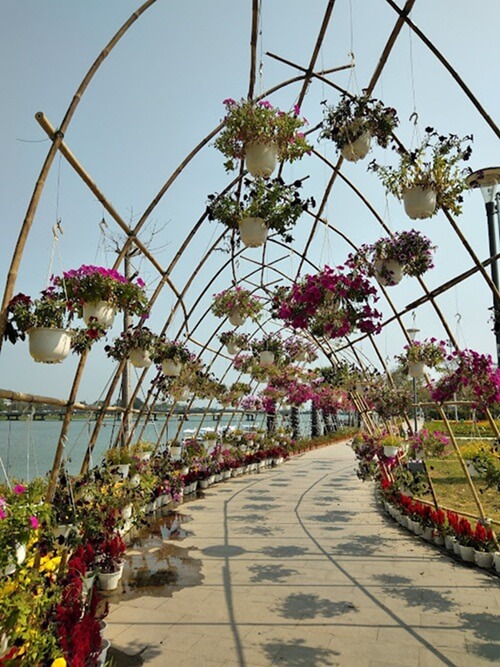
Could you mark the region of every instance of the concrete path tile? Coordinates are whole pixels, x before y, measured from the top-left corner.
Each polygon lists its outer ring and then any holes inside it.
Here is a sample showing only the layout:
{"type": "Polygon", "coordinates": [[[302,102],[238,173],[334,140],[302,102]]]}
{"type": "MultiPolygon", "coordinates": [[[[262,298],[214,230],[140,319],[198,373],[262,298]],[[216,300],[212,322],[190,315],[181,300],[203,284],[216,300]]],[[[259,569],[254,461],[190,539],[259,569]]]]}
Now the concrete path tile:
{"type": "MultiPolygon", "coordinates": [[[[460,564],[395,524],[382,512],[374,497],[372,484],[358,481],[351,449],[337,444],[295,458],[279,468],[225,482],[206,491],[203,497],[187,501],[180,510],[190,517],[186,538],[177,544],[185,555],[182,566],[195,572],[191,585],[162,589],[157,597],[113,598],[107,633],[118,650],[135,656],[130,664],[187,667],[265,667],[269,666],[308,667],[324,665],[391,667],[427,667],[435,665],[473,666],[494,663],[500,605],[498,578],[460,564]]],[[[169,553],[168,543],[153,555],[159,567],[165,567],[162,558],[169,553]]]]}

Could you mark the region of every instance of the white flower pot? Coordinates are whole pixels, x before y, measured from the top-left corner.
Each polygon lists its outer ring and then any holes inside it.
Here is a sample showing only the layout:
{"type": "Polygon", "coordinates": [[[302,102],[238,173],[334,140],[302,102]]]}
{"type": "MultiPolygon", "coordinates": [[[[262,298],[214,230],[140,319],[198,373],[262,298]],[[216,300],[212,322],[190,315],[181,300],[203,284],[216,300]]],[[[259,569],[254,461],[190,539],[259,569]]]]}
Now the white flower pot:
{"type": "Polygon", "coordinates": [[[87,325],[91,324],[91,318],[95,318],[103,327],[111,327],[114,321],[117,309],[107,301],[99,301],[95,302],[83,303],[83,319],[87,325]]]}
{"type": "Polygon", "coordinates": [[[122,576],[122,570],[120,569],[112,573],[108,573],[98,572],[97,574],[98,582],[100,590],[107,591],[112,591],[117,589],[120,580],[122,576]]]}
{"type": "Polygon", "coordinates": [[[150,356],[150,351],[143,348],[136,348],[130,351],[129,359],[131,363],[134,367],[141,368],[148,368],[152,365],[152,360],[150,356]]]}
{"type": "Polygon", "coordinates": [[[436,544],[438,546],[444,546],[445,542],[445,540],[442,534],[438,532],[436,534],[435,532],[433,538],[434,544],[436,544]]]}
{"type": "Polygon", "coordinates": [[[411,377],[416,378],[420,378],[424,376],[425,372],[425,366],[424,362],[408,362],[408,372],[411,377]]]}
{"type": "Polygon", "coordinates": [[[480,567],[485,569],[489,569],[493,567],[494,555],[493,553],[489,552],[474,550],[474,556],[476,565],[480,567]]]}
{"type": "Polygon", "coordinates": [[[471,478],[476,478],[480,477],[480,473],[475,467],[473,462],[469,460],[465,461],[467,469],[471,478]]]}
{"type": "Polygon", "coordinates": [[[29,341],[29,352],[31,356],[36,362],[49,363],[59,363],[67,357],[71,348],[71,334],[63,329],[57,329],[45,327],[32,328],[28,331],[29,341]]]}
{"type": "Polygon", "coordinates": [[[141,461],[148,461],[151,459],[152,453],[151,451],[142,451],[137,454],[137,458],[141,461]]]}
{"type": "Polygon", "coordinates": [[[162,371],[166,376],[171,377],[176,377],[180,375],[182,368],[182,364],[171,359],[167,359],[161,362],[162,371]]]}
{"type": "Polygon", "coordinates": [[[500,552],[494,552],[493,557],[493,565],[497,573],[500,574],[500,552]]]}
{"type": "Polygon", "coordinates": [[[112,471],[114,475],[121,479],[125,479],[128,478],[130,467],[130,463],[124,464],[109,464],[108,468],[109,467],[112,471]]]}
{"type": "Polygon", "coordinates": [[[240,238],[244,245],[248,247],[259,247],[263,245],[267,239],[268,229],[263,218],[257,217],[248,217],[239,221],[240,238]]]}
{"type": "Polygon", "coordinates": [[[456,555],[461,556],[460,550],[460,546],[461,546],[457,539],[455,538],[453,542],[453,551],[455,554],[456,555]]]}
{"type": "Polygon", "coordinates": [[[459,547],[460,557],[461,555],[462,560],[466,562],[470,562],[475,563],[474,548],[471,546],[465,546],[460,544],[459,547]]]}
{"type": "Polygon", "coordinates": [[[236,344],[232,342],[228,342],[226,345],[226,349],[228,354],[231,355],[235,355],[239,353],[240,349],[236,344]]]}
{"type": "Polygon", "coordinates": [[[70,533],[76,529],[72,524],[61,524],[53,527],[52,529],[52,533],[55,539],[59,539],[61,536],[65,541],[69,537],[70,533]]]}
{"type": "Polygon", "coordinates": [[[383,447],[384,451],[384,456],[389,457],[395,457],[399,451],[399,447],[397,446],[385,446],[383,447]]]}
{"type": "Polygon", "coordinates": [[[434,213],[436,209],[436,191],[429,189],[425,189],[419,186],[415,186],[406,190],[403,196],[403,200],[405,211],[411,219],[425,219],[431,217],[434,213]]]}
{"type": "Polygon", "coordinates": [[[187,387],[183,387],[181,388],[180,388],[176,391],[172,393],[172,397],[177,401],[185,401],[189,398],[190,392],[189,388],[187,387]]]}
{"type": "Polygon", "coordinates": [[[425,527],[427,528],[423,528],[421,535],[423,539],[429,542],[433,542],[433,528],[431,527],[425,527]]]}
{"type": "Polygon", "coordinates": [[[245,322],[246,318],[239,313],[238,310],[233,310],[228,316],[229,321],[231,325],[236,327],[241,325],[245,322]]]}
{"type": "Polygon", "coordinates": [[[341,153],[344,158],[349,161],[354,162],[364,158],[370,150],[371,142],[371,133],[367,130],[355,140],[344,145],[341,150],[341,153]]]}
{"type": "Polygon", "coordinates": [[[133,505],[131,504],[126,505],[121,511],[121,515],[123,520],[127,521],[127,520],[131,519],[133,512],[133,505]]]}
{"type": "Polygon", "coordinates": [[[259,362],[261,366],[265,366],[272,365],[274,362],[274,353],[271,351],[265,350],[260,352],[259,357],[259,362]]]}
{"type": "Polygon", "coordinates": [[[137,488],[140,484],[140,475],[136,473],[131,477],[129,482],[131,487],[133,488],[137,488]]]}
{"type": "Polygon", "coordinates": [[[87,594],[88,594],[92,591],[94,584],[96,576],[93,572],[84,576],[82,580],[82,591],[87,594]]]}
{"type": "Polygon", "coordinates": [[[245,147],[245,162],[246,168],[252,176],[262,176],[267,177],[271,175],[276,167],[277,161],[277,147],[273,144],[269,144],[256,142],[250,143],[245,147]]]}
{"type": "Polygon", "coordinates": [[[400,283],[403,277],[403,265],[395,260],[376,260],[374,263],[375,277],[379,284],[385,286],[393,286],[400,283]]]}
{"type": "Polygon", "coordinates": [[[0,635],[0,658],[2,657],[8,652],[9,648],[9,636],[4,632],[3,631],[0,635]]]}
{"type": "Polygon", "coordinates": [[[445,548],[449,551],[454,551],[454,544],[455,538],[451,535],[445,535],[444,538],[444,542],[445,548]]]}
{"type": "Polygon", "coordinates": [[[181,452],[182,448],[179,446],[171,446],[170,449],[170,454],[172,459],[175,460],[179,460],[181,456],[181,452]]]}
{"type": "Polygon", "coordinates": [[[103,638],[102,640],[101,647],[101,651],[99,654],[97,662],[97,667],[102,667],[106,664],[108,651],[111,645],[110,641],[107,639],[103,638]]]}

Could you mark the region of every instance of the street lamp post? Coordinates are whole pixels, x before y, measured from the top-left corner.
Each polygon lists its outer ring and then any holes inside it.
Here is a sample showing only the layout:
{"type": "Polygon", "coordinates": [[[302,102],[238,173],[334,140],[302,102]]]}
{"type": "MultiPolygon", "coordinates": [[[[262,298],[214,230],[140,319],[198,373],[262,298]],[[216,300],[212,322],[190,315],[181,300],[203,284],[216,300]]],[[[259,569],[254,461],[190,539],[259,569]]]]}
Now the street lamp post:
{"type": "MultiPolygon", "coordinates": [[[[413,400],[414,404],[413,413],[414,428],[413,426],[414,435],[416,435],[418,431],[417,416],[417,406],[416,408],[417,400],[417,389],[416,378],[412,376],[413,394],[413,400]]],[[[420,330],[417,328],[408,328],[407,332],[411,342],[414,342],[417,334],[420,330]]]]}
{"type": "MultiPolygon", "coordinates": [[[[476,171],[469,175],[467,179],[467,184],[471,189],[480,188],[485,202],[488,230],[490,258],[496,257],[498,251],[497,238],[498,219],[497,218],[499,211],[497,197],[499,192],[500,180],[500,167],[491,167],[476,171]]],[[[500,368],[500,301],[497,295],[494,293],[493,304],[493,311],[494,331],[496,340],[497,364],[500,368]]],[[[493,259],[491,263],[491,278],[498,291],[499,288],[499,273],[497,260],[493,259]]]]}

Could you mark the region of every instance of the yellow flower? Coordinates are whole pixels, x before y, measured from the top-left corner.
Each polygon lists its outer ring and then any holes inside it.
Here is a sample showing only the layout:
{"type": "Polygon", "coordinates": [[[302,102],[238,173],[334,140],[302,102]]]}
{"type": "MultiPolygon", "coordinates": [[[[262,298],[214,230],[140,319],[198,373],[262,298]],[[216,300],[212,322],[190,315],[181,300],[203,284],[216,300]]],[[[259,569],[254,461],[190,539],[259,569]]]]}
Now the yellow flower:
{"type": "Polygon", "coordinates": [[[57,658],[52,662],[51,667],[66,667],[67,664],[65,659],[62,657],[58,658],[57,658]]]}

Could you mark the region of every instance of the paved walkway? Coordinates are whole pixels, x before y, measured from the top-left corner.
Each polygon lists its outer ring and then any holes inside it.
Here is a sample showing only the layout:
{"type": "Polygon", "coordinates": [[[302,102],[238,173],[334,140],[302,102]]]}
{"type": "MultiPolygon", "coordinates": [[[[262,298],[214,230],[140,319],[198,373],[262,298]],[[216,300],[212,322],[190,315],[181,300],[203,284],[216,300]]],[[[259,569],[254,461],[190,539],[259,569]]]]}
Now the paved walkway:
{"type": "MultiPolygon", "coordinates": [[[[181,543],[164,542],[166,551],[148,546],[157,565],[165,557],[180,575],[169,596],[124,594],[117,605],[112,601],[106,632],[118,665],[134,665],[190,667],[264,667],[272,665],[311,667],[327,665],[383,667],[475,666],[500,664],[500,578],[457,561],[396,525],[378,509],[371,484],[358,481],[352,451],[345,445],[333,445],[298,456],[278,468],[224,482],[207,490],[204,497],[182,505],[180,510],[193,519],[184,525],[187,534],[181,543]]],[[[137,546],[130,558],[145,558],[137,546]]]]}

